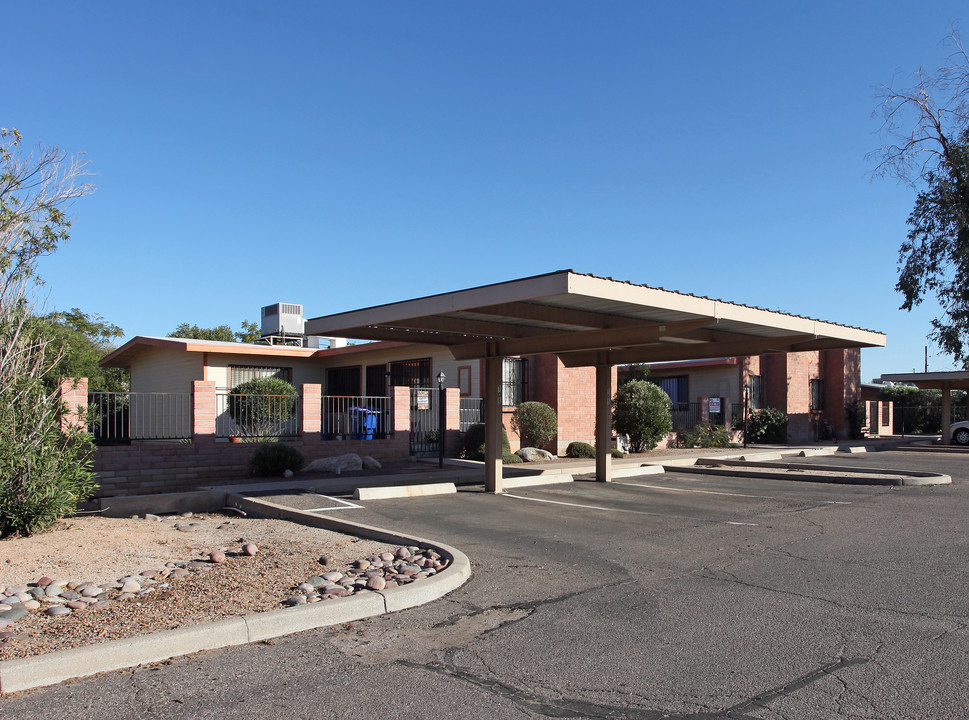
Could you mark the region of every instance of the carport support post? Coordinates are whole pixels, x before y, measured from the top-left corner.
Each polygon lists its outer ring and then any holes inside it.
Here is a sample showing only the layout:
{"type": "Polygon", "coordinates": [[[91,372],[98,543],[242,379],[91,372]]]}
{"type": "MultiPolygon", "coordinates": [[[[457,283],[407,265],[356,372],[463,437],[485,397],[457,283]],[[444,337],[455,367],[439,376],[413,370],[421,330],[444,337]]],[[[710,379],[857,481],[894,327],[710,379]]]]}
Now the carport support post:
{"type": "Polygon", "coordinates": [[[485,492],[498,493],[503,492],[502,457],[502,401],[501,392],[502,358],[488,357],[485,361],[485,432],[486,436],[485,449],[485,492]]]}
{"type": "Polygon", "coordinates": [[[947,382],[943,382],[941,392],[942,403],[941,414],[941,441],[943,445],[948,445],[951,441],[951,385],[947,382]]]}
{"type": "Polygon", "coordinates": [[[612,369],[611,365],[596,365],[596,396],[595,400],[596,410],[596,480],[600,482],[608,482],[612,481],[611,470],[611,457],[612,417],[611,411],[612,369]]]}

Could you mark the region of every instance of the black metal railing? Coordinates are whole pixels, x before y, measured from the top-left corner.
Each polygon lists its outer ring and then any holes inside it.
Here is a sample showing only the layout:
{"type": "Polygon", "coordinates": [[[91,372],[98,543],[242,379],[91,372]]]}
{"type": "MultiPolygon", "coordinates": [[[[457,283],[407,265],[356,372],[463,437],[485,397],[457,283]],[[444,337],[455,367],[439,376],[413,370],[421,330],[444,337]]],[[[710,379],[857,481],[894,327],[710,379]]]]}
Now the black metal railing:
{"type": "Polygon", "coordinates": [[[216,393],[216,438],[267,439],[293,438],[298,436],[299,399],[298,395],[268,395],[216,393]]]}
{"type": "Polygon", "coordinates": [[[392,435],[394,426],[392,398],[383,396],[323,396],[322,401],[321,424],[321,434],[323,440],[362,439],[381,439],[392,435]]]}
{"type": "Polygon", "coordinates": [[[135,440],[180,440],[191,439],[193,430],[192,417],[192,395],[187,393],[103,392],[93,391],[88,394],[88,427],[97,445],[125,444],[135,440]]]}
{"type": "Polygon", "coordinates": [[[460,432],[466,432],[471,426],[482,422],[482,398],[461,398],[459,410],[459,428],[460,432]]]}

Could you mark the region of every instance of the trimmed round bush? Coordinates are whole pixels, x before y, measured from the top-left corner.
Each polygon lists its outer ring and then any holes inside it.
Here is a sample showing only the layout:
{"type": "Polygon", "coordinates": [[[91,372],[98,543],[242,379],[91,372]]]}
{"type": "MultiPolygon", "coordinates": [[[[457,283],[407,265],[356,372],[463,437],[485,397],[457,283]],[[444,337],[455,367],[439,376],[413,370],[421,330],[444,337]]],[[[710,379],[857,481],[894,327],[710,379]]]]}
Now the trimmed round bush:
{"type": "Polygon", "coordinates": [[[613,427],[618,433],[627,437],[629,442],[629,450],[634,453],[638,453],[654,449],[661,439],[672,432],[671,402],[666,393],[653,383],[641,380],[633,380],[621,385],[613,398],[613,427]]]}
{"type": "Polygon", "coordinates": [[[613,448],[610,451],[611,456],[614,458],[620,458],[620,459],[625,457],[625,454],[620,451],[620,450],[613,448]]]}
{"type": "Polygon", "coordinates": [[[295,448],[285,443],[264,443],[259,445],[250,461],[250,471],[252,475],[263,477],[273,477],[283,475],[286,470],[296,472],[304,466],[304,460],[302,454],[295,448]]]}
{"type": "Polygon", "coordinates": [[[295,417],[297,402],[297,395],[294,386],[282,379],[273,377],[253,379],[240,384],[231,390],[228,405],[229,414],[238,426],[242,434],[251,437],[270,437],[279,435],[283,425],[295,417]]]}
{"type": "Polygon", "coordinates": [[[556,437],[558,430],[557,416],[554,409],[544,403],[531,401],[522,403],[512,412],[511,423],[512,429],[518,434],[522,447],[531,447],[542,448],[549,443],[556,437]]]}
{"type": "Polygon", "coordinates": [[[590,444],[576,441],[569,444],[566,449],[566,457],[573,458],[596,458],[596,451],[594,446],[590,444]]]}
{"type": "MultiPolygon", "coordinates": [[[[465,434],[462,443],[461,458],[480,461],[485,460],[485,424],[479,423],[469,427],[465,434]]],[[[510,451],[510,445],[506,431],[502,428],[502,453],[504,462],[516,462],[516,460],[509,460],[508,457],[516,457],[510,451]]],[[[517,462],[522,461],[518,457],[517,462]]]]}

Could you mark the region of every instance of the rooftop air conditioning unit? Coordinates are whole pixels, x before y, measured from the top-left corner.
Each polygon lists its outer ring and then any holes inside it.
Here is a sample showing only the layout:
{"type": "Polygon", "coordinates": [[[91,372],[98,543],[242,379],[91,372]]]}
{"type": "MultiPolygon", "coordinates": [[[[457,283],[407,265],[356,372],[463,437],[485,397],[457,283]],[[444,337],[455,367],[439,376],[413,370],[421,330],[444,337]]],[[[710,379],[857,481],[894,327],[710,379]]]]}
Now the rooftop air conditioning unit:
{"type": "Polygon", "coordinates": [[[305,328],[305,322],[302,305],[283,303],[278,303],[261,308],[261,333],[263,337],[272,336],[303,336],[305,328]]]}

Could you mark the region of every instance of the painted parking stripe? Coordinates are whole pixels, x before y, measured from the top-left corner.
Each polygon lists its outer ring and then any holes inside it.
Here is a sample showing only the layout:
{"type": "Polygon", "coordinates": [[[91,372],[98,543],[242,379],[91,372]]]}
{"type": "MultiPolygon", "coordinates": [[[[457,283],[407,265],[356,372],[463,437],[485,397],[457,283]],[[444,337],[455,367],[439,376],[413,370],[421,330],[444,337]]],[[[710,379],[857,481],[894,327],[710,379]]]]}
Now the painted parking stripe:
{"type": "MultiPolygon", "coordinates": [[[[790,499],[770,496],[755,495],[717,491],[692,489],[650,485],[643,483],[634,483],[614,481],[611,484],[662,490],[676,492],[681,492],[701,494],[707,494],[758,499],[767,499],[781,501],[787,501],[790,499]]],[[[825,504],[851,505],[851,502],[845,501],[831,501],[819,500],[814,502],[825,504]]]]}
{"type": "MultiPolygon", "coordinates": [[[[615,508],[551,500],[549,499],[520,496],[506,493],[502,493],[499,497],[504,497],[573,507],[611,512],[615,512],[644,515],[665,518],[685,519],[700,522],[708,522],[719,523],[724,521],[712,520],[691,516],[678,515],[669,513],[662,513],[615,508]]],[[[749,523],[733,523],[729,522],[726,524],[747,525],[757,525],[749,523]]]]}
{"type": "Polygon", "coordinates": [[[301,510],[304,512],[308,512],[312,513],[336,510],[353,509],[363,509],[362,505],[355,504],[341,499],[328,496],[324,496],[320,495],[324,498],[338,504],[338,505],[301,510]]]}

